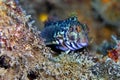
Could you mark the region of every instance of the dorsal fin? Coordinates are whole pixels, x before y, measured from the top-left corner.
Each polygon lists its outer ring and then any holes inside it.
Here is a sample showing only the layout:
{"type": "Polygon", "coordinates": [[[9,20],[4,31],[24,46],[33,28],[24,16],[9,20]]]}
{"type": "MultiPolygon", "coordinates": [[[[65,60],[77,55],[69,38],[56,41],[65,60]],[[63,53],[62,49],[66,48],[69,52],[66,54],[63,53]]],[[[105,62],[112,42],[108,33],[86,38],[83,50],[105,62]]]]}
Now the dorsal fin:
{"type": "Polygon", "coordinates": [[[67,22],[71,22],[78,21],[77,17],[75,16],[71,16],[73,17],[70,17],[64,20],[53,19],[51,18],[52,19],[49,18],[45,23],[45,27],[47,27],[51,25],[58,24],[56,23],[65,22],[63,21],[67,22]]]}

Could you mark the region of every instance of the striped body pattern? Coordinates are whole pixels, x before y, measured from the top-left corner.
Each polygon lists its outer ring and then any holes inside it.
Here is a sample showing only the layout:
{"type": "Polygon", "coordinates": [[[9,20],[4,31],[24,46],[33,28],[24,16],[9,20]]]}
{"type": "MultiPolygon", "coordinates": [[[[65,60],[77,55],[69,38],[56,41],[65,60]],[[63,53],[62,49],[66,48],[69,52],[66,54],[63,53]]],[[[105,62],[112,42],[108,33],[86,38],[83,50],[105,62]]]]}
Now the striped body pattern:
{"type": "Polygon", "coordinates": [[[88,46],[88,29],[86,25],[85,24],[81,24],[78,20],[77,17],[73,16],[73,17],[68,18],[64,20],[56,21],[53,22],[51,21],[45,24],[45,28],[41,31],[41,36],[44,40],[45,38],[45,44],[48,45],[55,45],[55,48],[63,51],[74,51],[82,48],[88,46]]]}

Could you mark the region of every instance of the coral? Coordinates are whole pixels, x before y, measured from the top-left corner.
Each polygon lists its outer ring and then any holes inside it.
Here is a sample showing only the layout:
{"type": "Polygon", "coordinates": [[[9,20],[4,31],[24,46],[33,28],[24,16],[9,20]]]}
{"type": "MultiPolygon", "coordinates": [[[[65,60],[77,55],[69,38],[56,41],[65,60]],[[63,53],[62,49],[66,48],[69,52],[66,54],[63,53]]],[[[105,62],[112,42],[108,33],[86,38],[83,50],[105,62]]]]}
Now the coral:
{"type": "Polygon", "coordinates": [[[100,77],[104,77],[105,79],[106,80],[119,80],[120,78],[120,65],[115,63],[110,59],[108,59],[104,62],[102,62],[98,63],[91,67],[92,73],[97,76],[100,77]]]}
{"type": "Polygon", "coordinates": [[[17,4],[12,0],[0,0],[0,80],[35,80],[33,79],[40,80],[67,80],[65,79],[72,80],[94,80],[101,79],[105,80],[107,78],[103,76],[103,72],[105,72],[104,74],[113,79],[118,79],[119,75],[119,62],[117,63],[107,61],[102,63],[102,62],[99,57],[95,57],[91,52],[85,49],[80,52],[81,51],[73,52],[66,54],[65,52],[61,52],[61,54],[57,54],[45,45],[43,39],[39,35],[40,33],[33,24],[34,22],[35,21],[31,21],[31,16],[26,14],[24,10],[22,9],[18,3],[17,4]],[[116,78],[114,78],[113,74],[114,75],[116,75],[116,78]],[[109,69],[108,72],[105,70],[109,69]],[[109,76],[112,75],[111,77],[109,76]]]}
{"type": "Polygon", "coordinates": [[[104,41],[103,44],[102,43],[99,47],[99,49],[103,56],[100,60],[100,57],[99,60],[96,64],[95,62],[95,65],[91,66],[91,70],[93,74],[97,76],[99,78],[105,78],[105,80],[119,80],[120,78],[120,57],[119,59],[120,55],[119,57],[120,52],[119,43],[120,39],[119,41],[119,36],[112,35],[111,38],[112,36],[112,41],[110,42],[111,41],[107,42],[109,41],[104,41]]]}
{"type": "Polygon", "coordinates": [[[0,79],[3,80],[31,80],[36,79],[41,80],[50,79],[48,80],[65,79],[83,79],[81,80],[92,78],[92,74],[89,74],[92,72],[87,69],[94,63],[92,60],[87,60],[89,57],[84,54],[80,54],[79,56],[79,52],[74,54],[67,54],[63,53],[57,56],[53,56],[54,52],[50,50],[50,49],[46,47],[42,39],[38,35],[39,33],[40,32],[35,30],[32,24],[33,23],[29,21],[30,17],[29,15],[26,15],[25,11],[17,4],[12,0],[8,0],[10,1],[0,1],[0,18],[1,16],[0,25],[0,69],[0,79]],[[86,64],[86,62],[89,63],[91,64],[86,64]],[[86,69],[84,69],[80,68],[82,67],[86,69]],[[58,60],[58,61],[56,60],[57,58],[58,60]],[[73,76],[72,78],[70,77],[73,76]],[[83,71],[83,75],[82,73],[83,71]]]}
{"type": "Polygon", "coordinates": [[[92,75],[90,69],[89,71],[90,66],[95,64],[93,61],[93,57],[89,55],[82,54],[82,52],[80,53],[73,53],[69,54],[63,53],[62,54],[51,59],[49,60],[55,62],[55,64],[51,64],[51,66],[47,68],[49,69],[47,69],[48,71],[46,72],[49,72],[49,75],[52,74],[52,76],[56,76],[56,79],[76,79],[80,80],[78,79],[85,80],[83,79],[88,80],[93,79],[96,77],[92,75]],[[52,66],[55,66],[55,67],[52,68],[52,66]]]}
{"type": "MultiPolygon", "coordinates": [[[[23,79],[21,80],[35,79],[35,78],[44,80],[45,79],[71,79],[71,75],[74,75],[73,77],[75,79],[82,79],[81,77],[89,79],[88,78],[86,74],[84,77],[81,73],[83,70],[84,72],[88,71],[87,68],[82,70],[82,69],[79,63],[81,63],[85,65],[86,61],[87,60],[83,59],[80,62],[81,58],[79,59],[73,58],[73,61],[72,60],[73,54],[72,56],[61,54],[63,56],[59,58],[61,60],[56,62],[56,60],[50,61],[55,58],[51,57],[51,53],[49,49],[47,48],[46,48],[41,39],[36,36],[32,33],[30,28],[31,28],[28,22],[27,16],[24,13],[22,9],[21,9],[18,11],[15,10],[20,8],[18,7],[16,7],[15,3],[11,0],[10,2],[4,1],[6,2],[1,2],[1,6],[6,7],[4,8],[0,8],[1,12],[1,20],[5,20],[1,23],[0,29],[1,28],[0,42],[1,46],[1,60],[2,64],[1,66],[1,71],[3,72],[1,75],[1,79],[5,79],[8,80],[8,79],[12,80],[17,79],[15,80],[23,79]],[[6,57],[3,55],[7,55],[10,59],[11,60],[6,60],[6,57]],[[5,66],[8,65],[10,66],[10,68],[5,66]],[[78,60],[78,63],[75,61],[74,60],[78,60]],[[5,9],[4,11],[1,9],[5,9]],[[4,69],[2,69],[2,68],[6,68],[4,69]],[[74,73],[75,73],[76,73],[75,76],[74,73]],[[29,28],[26,27],[28,26],[29,28]],[[84,61],[85,61],[85,62],[81,62],[84,61]],[[8,61],[10,62],[7,62],[8,61]]],[[[87,56],[82,56],[85,57],[87,56]]],[[[75,53],[74,55],[76,55],[75,53]]]]}
{"type": "Polygon", "coordinates": [[[1,69],[6,71],[4,72],[6,73],[0,73],[1,77],[0,79],[3,80],[3,79],[8,80],[20,79],[27,80],[27,72],[32,65],[35,65],[36,61],[36,60],[37,55],[40,59],[40,53],[46,52],[47,54],[47,49],[49,53],[49,49],[43,47],[45,47],[45,45],[43,43],[41,38],[37,37],[37,33],[33,33],[35,32],[34,25],[33,27],[32,22],[29,21],[30,17],[30,16],[25,14],[25,11],[12,0],[7,1],[3,0],[4,1],[0,1],[0,19],[1,17],[0,24],[0,67],[5,69],[1,69]],[[43,49],[44,48],[45,51],[39,51],[43,49]]]}

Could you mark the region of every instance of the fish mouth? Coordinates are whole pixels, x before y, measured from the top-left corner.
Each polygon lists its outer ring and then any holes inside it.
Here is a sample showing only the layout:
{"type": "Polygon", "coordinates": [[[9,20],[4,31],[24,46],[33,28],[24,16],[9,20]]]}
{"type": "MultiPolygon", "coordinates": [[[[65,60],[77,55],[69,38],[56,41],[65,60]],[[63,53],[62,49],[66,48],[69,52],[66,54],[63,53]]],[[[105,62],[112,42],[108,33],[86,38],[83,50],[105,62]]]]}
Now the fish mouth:
{"type": "Polygon", "coordinates": [[[88,43],[87,38],[84,31],[80,25],[73,25],[75,26],[71,26],[68,30],[66,34],[66,39],[70,41],[70,42],[83,43],[87,43],[87,41],[88,43]]]}

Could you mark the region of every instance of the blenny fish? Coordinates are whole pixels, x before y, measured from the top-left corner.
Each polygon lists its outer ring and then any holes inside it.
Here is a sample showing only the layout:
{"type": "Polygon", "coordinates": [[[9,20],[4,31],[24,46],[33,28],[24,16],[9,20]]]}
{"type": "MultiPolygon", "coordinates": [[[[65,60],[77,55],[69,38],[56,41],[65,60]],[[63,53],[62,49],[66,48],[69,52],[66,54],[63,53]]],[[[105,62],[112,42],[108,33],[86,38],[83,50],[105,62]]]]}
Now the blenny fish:
{"type": "Polygon", "coordinates": [[[81,49],[87,46],[88,46],[88,28],[86,24],[83,24],[79,22],[76,16],[71,16],[73,17],[70,17],[64,20],[54,21],[48,21],[45,25],[45,26],[41,31],[41,32],[40,36],[45,40],[45,44],[48,46],[52,45],[53,47],[53,44],[55,48],[62,51],[73,51],[81,49]]]}

